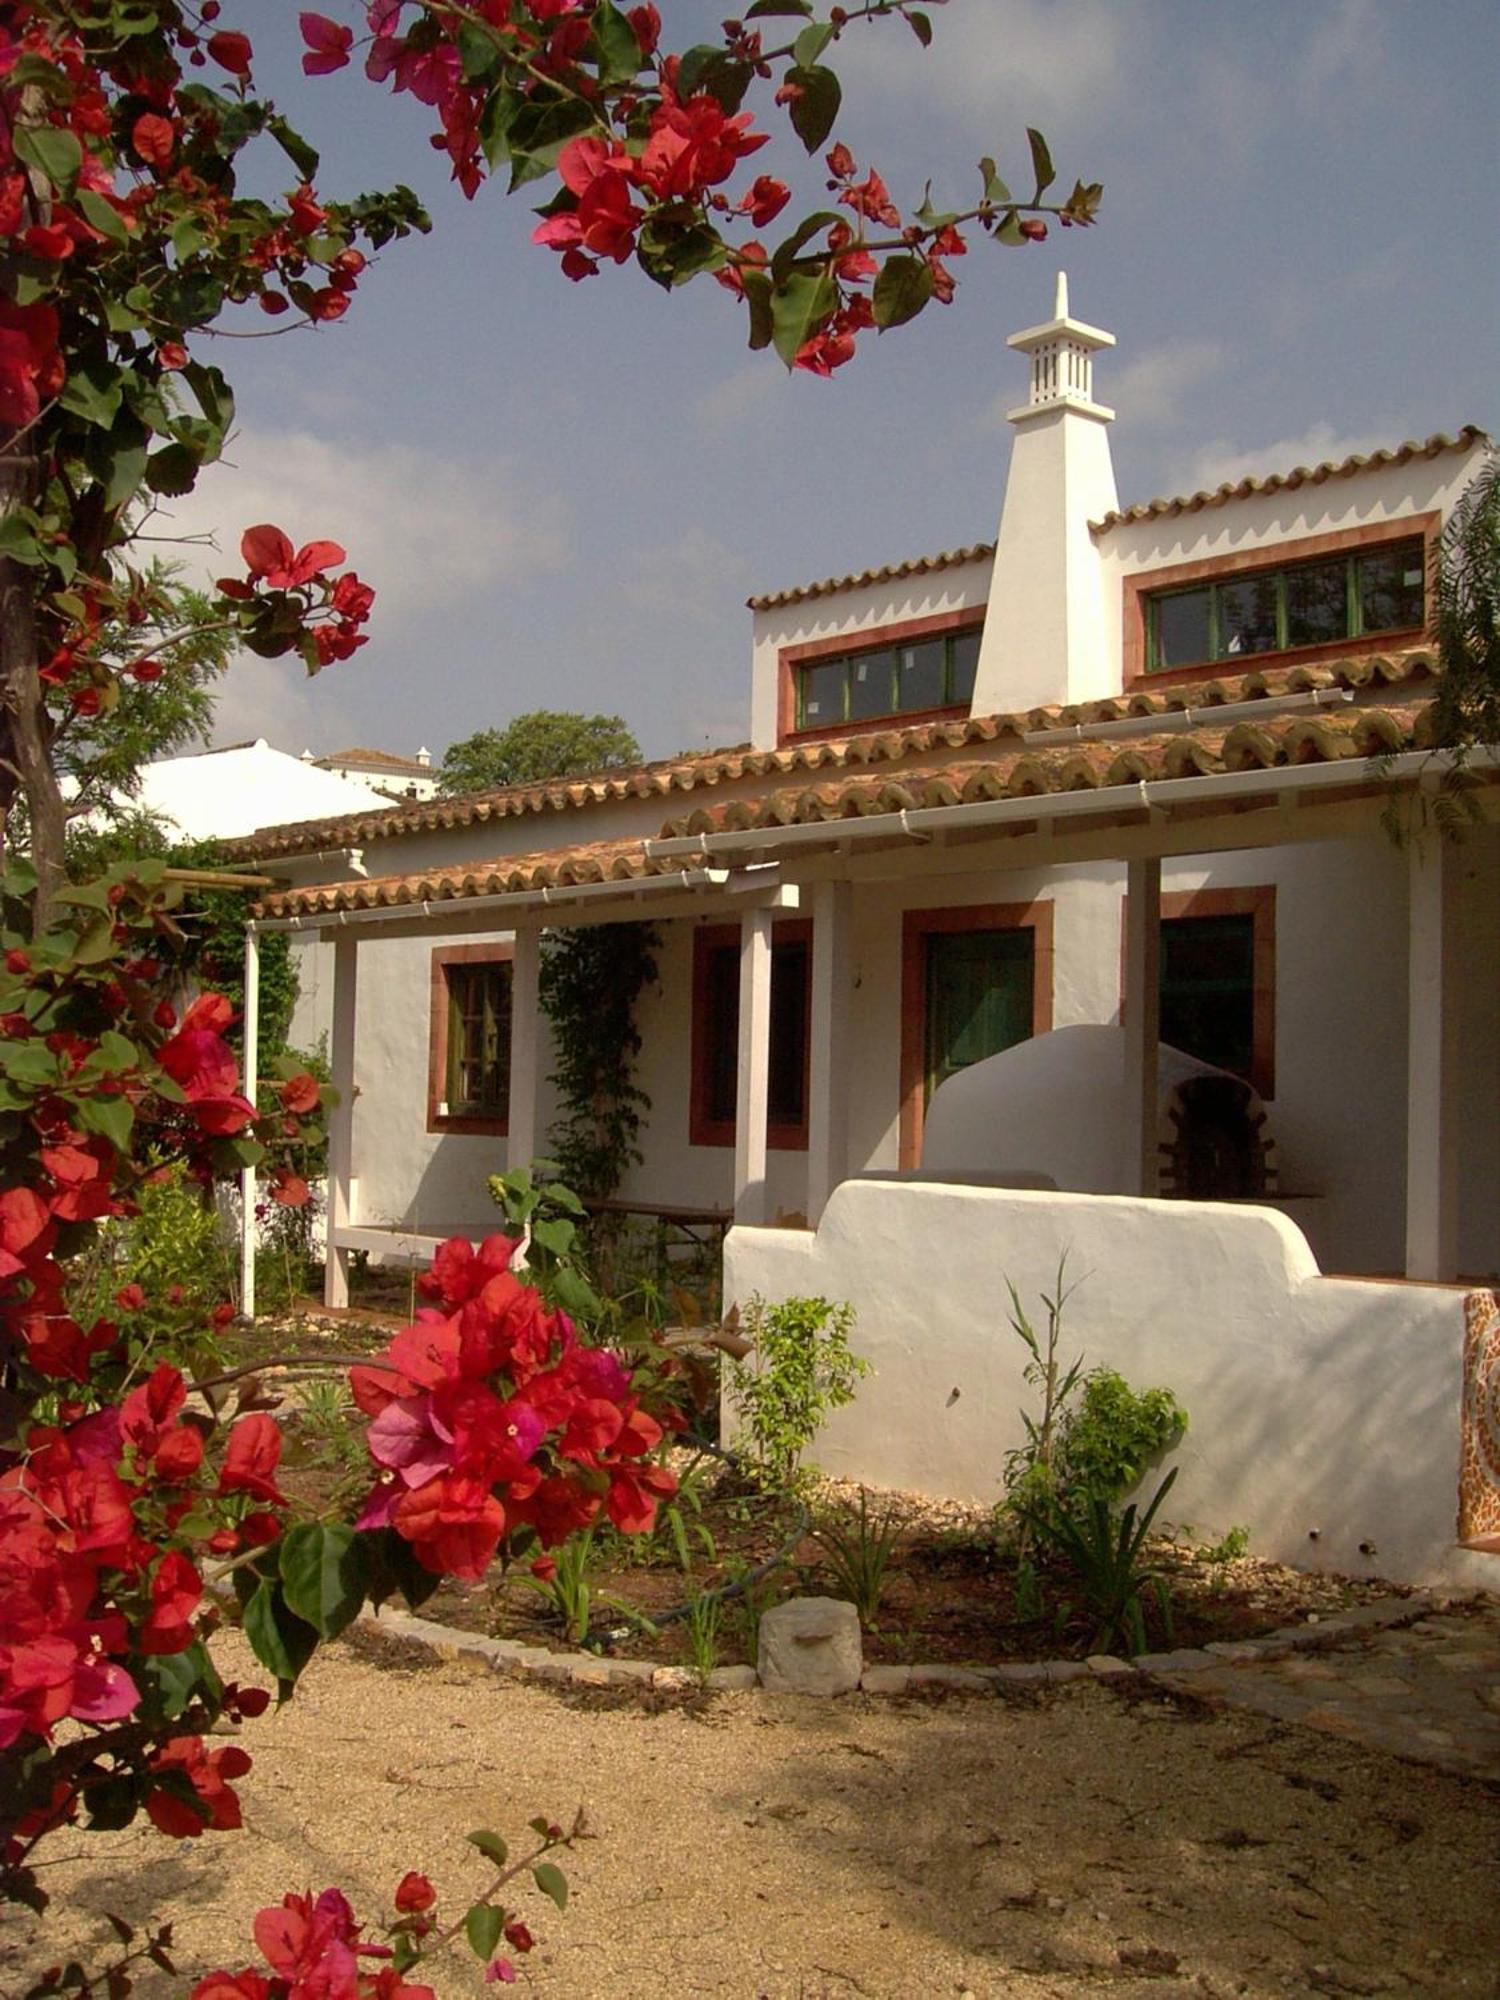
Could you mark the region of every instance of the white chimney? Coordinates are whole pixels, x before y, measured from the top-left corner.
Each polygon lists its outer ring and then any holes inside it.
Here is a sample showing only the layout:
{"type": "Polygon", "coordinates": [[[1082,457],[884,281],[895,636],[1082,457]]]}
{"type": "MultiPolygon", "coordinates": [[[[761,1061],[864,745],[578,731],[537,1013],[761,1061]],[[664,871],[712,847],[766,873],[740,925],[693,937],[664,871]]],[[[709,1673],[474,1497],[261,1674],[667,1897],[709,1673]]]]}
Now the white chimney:
{"type": "Polygon", "coordinates": [[[416,753],[416,762],[423,767],[428,767],[431,763],[431,751],[425,746],[421,746],[416,753]]]}
{"type": "Polygon", "coordinates": [[[975,715],[1092,700],[1115,691],[1107,683],[1110,659],[1098,553],[1087,524],[1117,507],[1117,496],[1107,432],[1115,412],[1093,401],[1093,353],[1114,345],[1114,336],[1070,317],[1066,275],[1059,272],[1053,320],[1012,335],[1007,344],[1031,356],[1030,392],[1027,404],[1006,413],[1015,433],[972,706],[975,715]]]}

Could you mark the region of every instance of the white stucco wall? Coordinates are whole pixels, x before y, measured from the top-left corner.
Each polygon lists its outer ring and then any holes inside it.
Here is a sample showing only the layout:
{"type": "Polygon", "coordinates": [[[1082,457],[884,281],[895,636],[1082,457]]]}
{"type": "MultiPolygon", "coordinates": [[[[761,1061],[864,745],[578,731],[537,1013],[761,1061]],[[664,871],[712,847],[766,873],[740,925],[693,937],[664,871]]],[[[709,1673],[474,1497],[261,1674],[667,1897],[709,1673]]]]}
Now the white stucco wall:
{"type": "Polygon", "coordinates": [[[817,1232],[735,1228],[726,1240],[725,1301],[819,1294],[855,1306],[854,1347],[873,1364],[852,1405],[832,1417],[811,1452],[823,1470],[840,1477],[987,1504],[999,1499],[1005,1452],[1025,1442],[1020,1410],[1035,1401],[1021,1377],[1025,1351],[1007,1323],[1006,1280],[1014,1281],[1029,1311],[1054,1283],[1062,1254],[1076,1291],[1066,1310],[1064,1352],[1119,1370],[1135,1387],[1170,1386],[1191,1416],[1167,1513],[1202,1537],[1245,1524],[1257,1553],[1306,1567],[1495,1587],[1496,1560],[1455,1548],[1464,1295],[1460,1290],[1322,1278],[1298,1229],[1270,1209],[948,1187],[854,1183],[836,1190],[817,1232]]]}

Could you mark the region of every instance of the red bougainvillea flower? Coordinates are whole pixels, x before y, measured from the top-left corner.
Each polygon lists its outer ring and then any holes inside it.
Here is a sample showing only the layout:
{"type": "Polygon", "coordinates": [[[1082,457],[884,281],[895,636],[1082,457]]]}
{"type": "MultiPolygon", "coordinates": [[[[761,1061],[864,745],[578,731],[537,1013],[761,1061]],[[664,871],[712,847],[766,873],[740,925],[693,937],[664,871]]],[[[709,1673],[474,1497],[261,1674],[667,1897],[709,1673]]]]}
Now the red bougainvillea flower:
{"type": "Polygon", "coordinates": [[[149,166],[164,168],[171,162],[176,143],[176,131],[170,119],[153,112],[145,112],[136,119],[131,129],[131,145],[138,157],[149,166]]]}
{"type": "Polygon", "coordinates": [[[337,23],[320,14],[304,12],[299,15],[299,27],[307,49],[302,59],[303,71],[310,76],[330,73],[348,65],[353,39],[352,31],[348,26],[337,23]]]}
{"type": "Polygon", "coordinates": [[[239,1080],[238,1063],[222,1032],[234,1019],[234,1010],[220,994],[203,994],[191,1004],[177,1033],[163,1044],[157,1055],[163,1069],[181,1087],[200,1129],[212,1135],[233,1134],[255,1118],[255,1109],[235,1088],[239,1080]]]}
{"type": "Polygon", "coordinates": [[[340,545],[331,541],[310,542],[294,552],[292,541],[279,529],[267,523],[247,529],[241,540],[241,553],[250,577],[264,581],[272,589],[294,588],[308,582],[315,576],[344,562],[347,554],[340,545]]]}
{"type": "Polygon", "coordinates": [[[792,198],[790,188],[784,183],[768,175],[761,175],[753,183],[750,189],[739,204],[741,211],[748,214],[754,226],[763,227],[776,217],[792,198]]]}
{"type": "Polygon", "coordinates": [[[248,78],[253,53],[250,41],[244,34],[234,31],[219,31],[210,37],[207,44],[207,54],[229,73],[241,78],[248,78]]]}
{"type": "Polygon", "coordinates": [[[218,1484],[220,1494],[242,1492],[276,1507],[285,1507],[286,1500],[273,1481],[280,1458],[282,1445],[280,1432],[272,1419],[263,1413],[253,1413],[240,1419],[231,1430],[218,1484]]]}
{"type": "Polygon", "coordinates": [[[311,1199],[311,1189],[304,1178],[281,1168],[272,1177],[268,1186],[269,1197],[282,1207],[297,1208],[307,1206],[311,1199]]]}
{"type": "Polygon", "coordinates": [[[146,1796],[146,1811],[159,1831],[176,1838],[195,1838],[207,1828],[230,1831],[242,1825],[240,1802],[229,1781],[244,1775],[251,1767],[251,1759],[241,1747],[231,1744],[207,1753],[201,1736],[172,1737],[151,1759],[152,1771],[180,1771],[191,1785],[197,1800],[191,1803],[173,1790],[155,1789],[146,1796]]]}
{"type": "Polygon", "coordinates": [[[727,117],[717,99],[703,92],[682,103],[665,102],[652,114],[650,135],[642,154],[639,168],[642,183],[661,199],[694,196],[728,178],[739,161],[768,143],[769,134],[750,132],[751,113],[727,117]]]}
{"type": "Polygon", "coordinates": [[[424,1912],[434,1906],[437,1899],[435,1890],[429,1878],[417,1871],[409,1871],[397,1886],[394,1897],[395,1908],[404,1914],[424,1912]]]}
{"type": "Polygon", "coordinates": [[[59,323],[56,311],[44,302],[19,306],[0,299],[0,424],[19,429],[35,421],[42,403],[58,393],[66,378],[66,363],[58,348],[59,323]]]}
{"type": "Polygon", "coordinates": [[[861,216],[891,227],[901,227],[901,218],[880,175],[872,168],[864,182],[846,187],[837,197],[840,203],[850,206],[861,216]]]}

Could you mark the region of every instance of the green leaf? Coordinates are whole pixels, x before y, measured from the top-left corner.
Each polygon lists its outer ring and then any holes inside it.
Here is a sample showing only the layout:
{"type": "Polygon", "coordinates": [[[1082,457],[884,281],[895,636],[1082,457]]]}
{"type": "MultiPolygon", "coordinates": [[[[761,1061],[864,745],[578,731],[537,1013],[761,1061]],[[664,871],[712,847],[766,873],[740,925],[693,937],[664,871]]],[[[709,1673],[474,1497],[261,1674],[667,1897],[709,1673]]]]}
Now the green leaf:
{"type": "Polygon", "coordinates": [[[201,1639],[182,1652],[168,1655],[154,1655],[145,1660],[140,1671],[145,1679],[155,1682],[164,1716],[169,1721],[181,1715],[200,1688],[209,1707],[217,1709],[222,1696],[222,1682],[201,1639]]]}
{"type": "Polygon", "coordinates": [[[790,237],[786,238],[773,253],[770,266],[771,278],[779,285],[789,276],[802,251],[810,240],[828,226],[845,220],[836,211],[817,211],[804,218],[790,237]]]}
{"type": "Polygon", "coordinates": [[[47,562],[47,555],[37,542],[34,530],[21,515],[12,513],[0,518],[0,555],[30,566],[37,566],[47,562]]]}
{"type": "Polygon", "coordinates": [[[533,1878],[539,1891],[551,1898],[561,1913],[566,1910],[568,1895],[567,1881],[560,1868],[549,1860],[536,1863],[532,1870],[533,1878]]]}
{"type": "Polygon", "coordinates": [[[152,492],[167,496],[180,496],[192,491],[201,466],[197,455],[184,445],[174,442],[148,457],[145,468],[145,484],[152,492]]]}
{"type": "Polygon", "coordinates": [[[1021,230],[1017,210],[1013,207],[1007,210],[994,232],[995,240],[1008,246],[1019,246],[1027,240],[1021,230]]]}
{"type": "Polygon", "coordinates": [[[134,1114],[128,1100],[122,1097],[100,1097],[84,1098],[76,1104],[75,1116],[78,1124],[85,1130],[105,1138],[122,1153],[129,1148],[134,1120],[134,1114]]]}
{"type": "Polygon", "coordinates": [[[749,319],[749,348],[753,351],[762,350],[772,343],[774,328],[771,279],[763,273],[747,270],[741,273],[749,319]]]}
{"type": "Polygon", "coordinates": [[[284,1699],[317,1647],[319,1637],[315,1629],[291,1611],[278,1584],[262,1580],[244,1605],[243,1622],[244,1632],[258,1660],[278,1678],[284,1699]]]}
{"type": "Polygon", "coordinates": [[[733,60],[722,48],[711,45],[696,45],[683,53],[679,67],[679,95],[684,98],[704,92],[714,97],[727,116],[737,114],[753,73],[750,64],[733,60]]]}
{"type": "Polygon", "coordinates": [[[11,135],[14,154],[27,165],[37,170],[64,194],[70,194],[83,162],[83,151],[79,139],[67,128],[22,123],[16,126],[11,135]]]}
{"type": "MultiPolygon", "coordinates": [[[[90,1830],[119,1830],[131,1824],[143,1799],[147,1785],[145,1778],[134,1774],[127,1774],[89,1785],[85,1795],[89,1812],[88,1826],[90,1830]]],[[[170,1790],[165,1782],[172,1773],[162,1771],[155,1782],[170,1790]]]]}
{"type": "Polygon", "coordinates": [[[503,59],[493,31],[475,20],[464,20],[460,26],[456,38],[463,80],[467,85],[486,84],[496,79],[503,68],[503,59]]]}
{"type": "Polygon", "coordinates": [[[802,345],[825,326],[837,307],[837,289],[828,274],[807,275],[794,273],[774,293],[772,299],[773,339],[777,351],[789,369],[802,345]]]}
{"type": "Polygon", "coordinates": [[[810,67],[815,65],[834,35],[832,22],[814,22],[798,35],[793,44],[793,62],[798,67],[810,67]]]}
{"type": "Polygon", "coordinates": [[[905,18],[924,48],[931,45],[933,33],[932,25],[929,15],[919,10],[911,10],[906,13],[905,18]]]}
{"type": "Polygon", "coordinates": [[[1040,132],[1032,128],[1028,128],[1027,136],[1029,141],[1036,180],[1036,189],[1033,200],[1040,201],[1042,194],[1055,178],[1055,171],[1046,140],[1040,132]]]}
{"type": "Polygon", "coordinates": [[[487,1830],[481,1829],[469,1832],[465,1838],[498,1867],[502,1869],[508,1864],[508,1845],[500,1835],[487,1830]]]}
{"type": "Polygon", "coordinates": [[[986,155],[977,164],[982,179],[984,200],[997,203],[1007,202],[1011,199],[1010,190],[997,171],[995,161],[986,155]]]}
{"type": "Polygon", "coordinates": [[[747,21],[760,18],[780,16],[795,16],[808,19],[814,11],[810,0],[755,0],[745,11],[743,17],[747,21]]]}
{"type": "Polygon", "coordinates": [[[289,1609],[324,1638],[332,1638],[355,1618],[364,1600],[364,1578],[359,1538],[351,1527],[342,1524],[308,1523],[291,1528],[281,1542],[280,1567],[283,1594],[289,1609]]]}
{"type": "Polygon", "coordinates": [[[186,216],[173,227],[170,240],[179,263],[184,263],[204,250],[209,240],[194,216],[186,216]]]}
{"type": "Polygon", "coordinates": [[[121,216],[114,206],[100,194],[85,188],[76,195],[76,205],[87,222],[104,237],[118,246],[127,246],[131,240],[129,232],[121,216]]]}
{"type": "Polygon", "coordinates": [[[610,0],[599,0],[591,20],[592,37],[598,54],[600,72],[599,81],[606,85],[625,82],[637,74],[643,62],[641,46],[628,19],[610,0]]]}
{"type": "Polygon", "coordinates": [[[464,1926],[467,1939],[477,1958],[486,1964],[495,1953],[503,1931],[504,1915],[501,1910],[487,1903],[477,1903],[471,1906],[465,1917],[464,1926]]]}
{"type": "Polygon", "coordinates": [[[920,313],[933,295],[934,276],[925,259],[914,256],[895,256],[887,259],[878,273],[873,289],[873,305],[876,327],[883,330],[906,323],[920,313]]]}
{"type": "Polygon", "coordinates": [[[786,81],[799,86],[799,94],[789,105],[789,116],[793,127],[809,154],[818,150],[826,141],[837,118],[841,103],[841,87],[835,72],[825,67],[798,67],[788,70],[786,81]]]}
{"type": "Polygon", "coordinates": [[[109,511],[121,507],[139,491],[143,483],[147,454],[147,431],[135,416],[123,410],[111,430],[90,432],[85,448],[85,456],[90,468],[103,487],[104,504],[109,511]]]}
{"type": "Polygon", "coordinates": [[[316,176],[321,160],[316,149],[289,125],[283,116],[276,114],[267,119],[265,129],[272,136],[305,179],[310,180],[316,176]]]}
{"type": "Polygon", "coordinates": [[[123,387],[120,371],[106,362],[95,359],[70,374],[59,398],[62,406],[87,421],[107,430],[112,425],[120,409],[123,387]]]}

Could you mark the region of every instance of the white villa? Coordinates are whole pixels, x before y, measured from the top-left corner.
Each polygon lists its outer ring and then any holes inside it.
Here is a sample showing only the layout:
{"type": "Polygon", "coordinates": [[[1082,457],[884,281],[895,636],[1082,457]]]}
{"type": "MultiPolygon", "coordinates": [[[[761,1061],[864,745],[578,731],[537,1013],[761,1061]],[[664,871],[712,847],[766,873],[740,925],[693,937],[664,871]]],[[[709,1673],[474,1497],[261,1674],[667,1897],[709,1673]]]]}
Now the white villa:
{"type": "MultiPolygon", "coordinates": [[[[858,1475],[970,1494],[995,1477],[1014,1417],[1003,1278],[1037,1288],[1066,1242],[1092,1245],[1110,1347],[1078,1307],[1085,1344],[1132,1376],[1171,1381],[1195,1414],[1238,1428],[1233,1467],[1204,1468],[1194,1520],[1253,1519],[1258,1544],[1355,1567],[1376,1513],[1387,1572],[1450,1572],[1465,1294],[1368,1279],[1494,1282],[1500,1254],[1500,761],[1480,751],[1467,764],[1478,820],[1456,844],[1419,829],[1449,761],[1430,747],[1429,567],[1435,541],[1489,450],[1476,430],[1121,508],[1093,366],[1113,337],[1072,317],[1061,279],[1053,318],[1010,339],[1029,368],[995,540],[753,598],[749,745],[615,772],[263,829],[236,850],[279,879],[251,933],[284,928],[334,946],[308,955],[302,1040],[326,1021],[342,1103],[331,1134],[329,1301],[345,1297],[347,1254],[494,1226],[485,1175],[543,1151],[554,1112],[536,980],[545,928],[648,919],[660,931],[660,984],[639,1003],[644,1159],[619,1192],[639,1207],[732,1212],[726,1287],[855,1295],[879,1386],[835,1422],[822,1462],[858,1475]],[[1443,1434],[1441,1476],[1392,1511],[1389,1470],[1350,1468],[1350,1394],[1409,1437],[1443,1434]],[[1244,1470],[1250,1439],[1276,1424],[1305,1426],[1298,1479],[1274,1498],[1244,1470]],[[1281,1321],[1272,1347],[1226,1370],[1225,1345],[1260,1337],[1228,1294],[1270,1284],[1281,1321]],[[985,1335],[924,1348],[914,1277],[985,1335]],[[1392,803],[1417,836],[1398,846],[1383,823],[1392,803]],[[1344,1401],[1310,1417],[1336,1376],[1344,1401]]],[[[1500,1531],[1500,1332],[1489,1420],[1500,1531]]]]}

